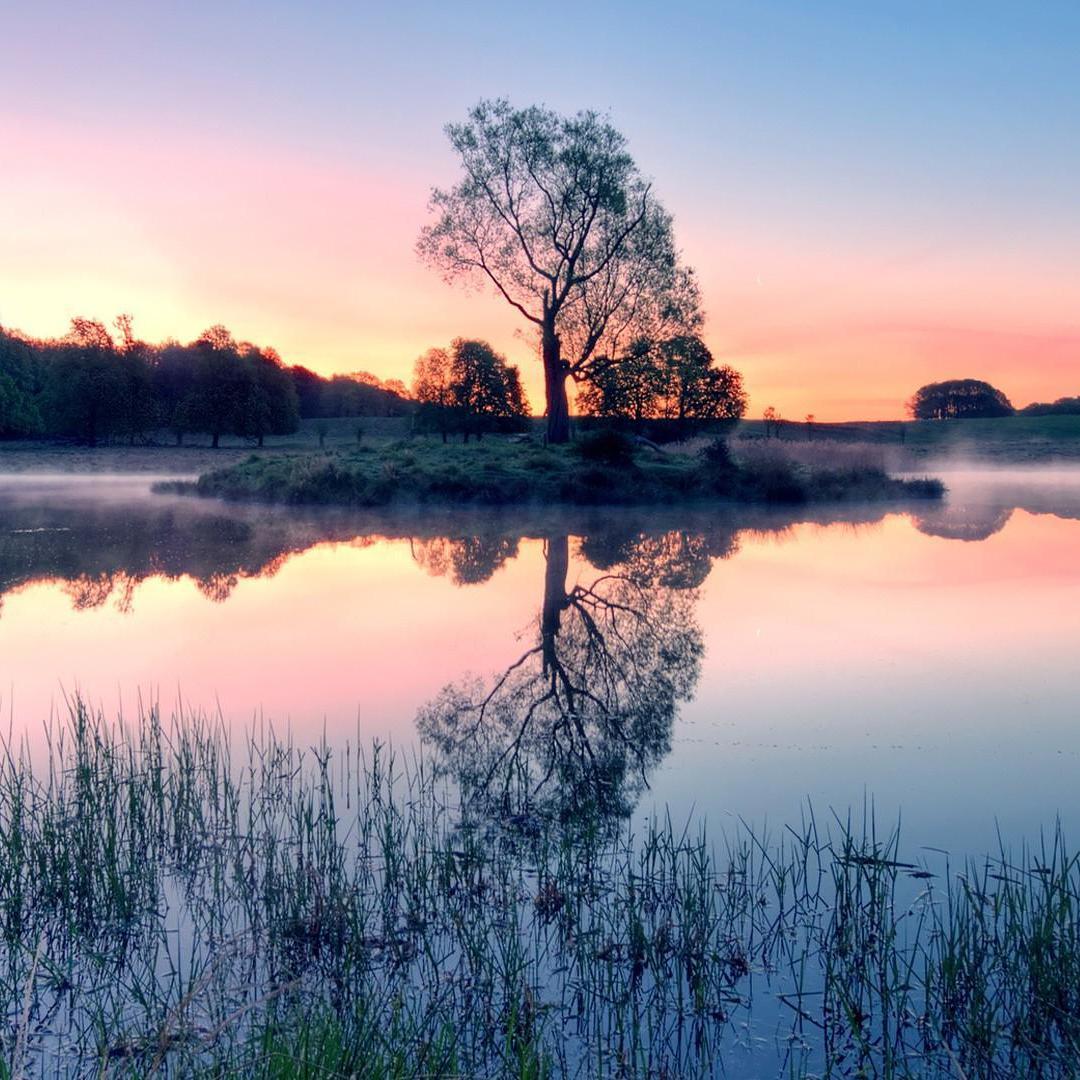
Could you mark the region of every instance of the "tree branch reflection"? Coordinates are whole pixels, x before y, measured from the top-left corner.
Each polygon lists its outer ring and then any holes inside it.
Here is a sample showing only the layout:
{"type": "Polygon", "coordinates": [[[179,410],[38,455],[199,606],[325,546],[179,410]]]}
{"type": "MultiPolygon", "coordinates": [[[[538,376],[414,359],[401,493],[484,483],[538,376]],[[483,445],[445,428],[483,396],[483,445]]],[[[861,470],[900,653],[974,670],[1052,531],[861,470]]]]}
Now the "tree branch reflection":
{"type": "Polygon", "coordinates": [[[679,703],[692,697],[704,647],[693,613],[698,593],[687,583],[701,580],[699,539],[672,535],[660,538],[594,537],[581,543],[582,550],[618,552],[619,562],[606,559],[599,571],[570,584],[570,543],[566,533],[547,537],[542,603],[525,648],[502,672],[487,683],[467,679],[449,685],[417,715],[420,734],[436,750],[440,766],[460,783],[464,797],[487,813],[526,825],[537,814],[561,819],[622,818],[632,811],[654,768],[670,752],[672,727],[679,703]]]}

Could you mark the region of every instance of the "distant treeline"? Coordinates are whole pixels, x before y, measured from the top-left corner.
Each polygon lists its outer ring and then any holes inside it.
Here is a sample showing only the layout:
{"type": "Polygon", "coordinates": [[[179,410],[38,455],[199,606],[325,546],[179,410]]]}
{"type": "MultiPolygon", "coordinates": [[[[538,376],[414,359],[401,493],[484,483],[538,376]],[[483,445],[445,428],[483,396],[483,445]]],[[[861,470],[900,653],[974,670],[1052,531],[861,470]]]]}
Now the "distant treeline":
{"type": "Polygon", "coordinates": [[[1080,396],[1060,398],[1051,403],[1033,403],[1018,411],[1022,415],[1031,416],[1080,415],[1080,396]]]}
{"type": "Polygon", "coordinates": [[[1062,397],[1051,403],[1033,403],[1020,409],[1014,407],[1007,396],[1001,390],[982,380],[967,378],[928,384],[920,388],[906,405],[909,413],[914,419],[931,420],[994,418],[1018,415],[1027,416],[1080,415],[1080,397],[1062,397]]]}
{"type": "Polygon", "coordinates": [[[158,432],[168,431],[179,446],[187,434],[208,435],[215,447],[223,434],[247,438],[261,444],[265,436],[293,433],[302,418],[404,415],[414,409],[402,382],[383,383],[367,373],[326,379],[301,366],[287,366],[274,349],[237,341],[224,326],[213,326],[187,345],[173,340],[154,345],[135,338],[130,317],[120,315],[112,332],[100,321],[76,317],[67,336],[56,339],[37,339],[0,328],[0,437],[70,437],[93,445],[111,441],[145,442],[158,432]]]}

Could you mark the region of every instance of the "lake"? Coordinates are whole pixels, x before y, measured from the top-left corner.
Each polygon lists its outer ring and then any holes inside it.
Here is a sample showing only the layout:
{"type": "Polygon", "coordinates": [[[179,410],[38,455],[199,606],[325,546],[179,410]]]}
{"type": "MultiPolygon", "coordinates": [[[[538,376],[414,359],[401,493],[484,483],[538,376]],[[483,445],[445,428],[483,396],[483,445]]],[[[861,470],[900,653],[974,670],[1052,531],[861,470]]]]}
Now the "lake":
{"type": "Polygon", "coordinates": [[[668,809],[676,821],[703,815],[717,828],[744,820],[778,829],[813,808],[817,814],[873,806],[879,823],[902,821],[902,848],[910,855],[927,846],[965,855],[997,848],[998,837],[1031,839],[1059,817],[1070,835],[1079,823],[1080,690],[1080,472],[1040,470],[945,473],[951,492],[943,507],[751,510],[341,514],[230,506],[151,493],[151,478],[28,475],[0,480],[0,680],[5,723],[33,746],[75,693],[107,715],[133,715],[145,704],[218,713],[231,728],[267,724],[303,743],[384,740],[463,772],[526,751],[555,800],[560,772],[543,777],[551,747],[513,745],[518,717],[534,706],[547,731],[577,708],[629,722],[632,737],[620,747],[603,724],[566,741],[571,754],[597,739],[616,772],[609,810],[644,817],[668,809]],[[470,721],[486,700],[484,742],[470,721]]]}

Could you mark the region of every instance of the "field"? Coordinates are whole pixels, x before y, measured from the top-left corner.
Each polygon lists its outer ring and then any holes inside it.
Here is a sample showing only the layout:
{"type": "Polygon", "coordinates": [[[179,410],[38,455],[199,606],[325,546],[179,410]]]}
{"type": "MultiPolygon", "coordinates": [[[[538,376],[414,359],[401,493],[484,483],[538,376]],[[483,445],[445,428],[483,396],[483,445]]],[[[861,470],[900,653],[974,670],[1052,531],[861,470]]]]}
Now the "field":
{"type": "MultiPolygon", "coordinates": [[[[788,441],[820,441],[873,444],[897,448],[905,457],[930,463],[961,461],[1008,463],[1043,462],[1080,459],[1080,416],[1058,416],[1036,417],[1014,416],[1005,418],[939,421],[815,423],[809,427],[804,423],[784,421],[781,425],[781,439],[788,441]]],[[[735,438],[764,439],[764,422],[749,420],[741,423],[735,438]]]]}
{"type": "MultiPolygon", "coordinates": [[[[732,445],[778,442],[787,448],[806,443],[872,447],[888,468],[919,470],[959,463],[1014,464],[1080,460],[1080,417],[1017,417],[1001,419],[949,421],[815,423],[810,430],[804,423],[783,421],[780,439],[765,440],[763,421],[743,420],[731,436],[732,445]]],[[[260,449],[251,440],[223,436],[219,450],[210,449],[208,438],[188,437],[183,447],[175,447],[164,433],[147,444],[90,447],[76,443],[39,440],[0,441],[0,473],[54,472],[137,473],[189,477],[246,460],[253,451],[264,457],[322,450],[351,451],[360,445],[380,449],[411,436],[409,418],[366,417],[303,421],[294,435],[268,438],[260,449]]],[[[441,446],[436,436],[416,436],[416,447],[441,446]]],[[[532,421],[531,437],[542,442],[543,420],[532,421]]]]}
{"type": "MultiPolygon", "coordinates": [[[[258,448],[253,440],[223,436],[219,449],[211,449],[209,437],[188,436],[178,448],[165,432],[145,443],[90,446],[72,441],[29,439],[0,441],[0,473],[123,473],[195,477],[206,471],[242,461],[258,448]]],[[[317,451],[322,447],[352,447],[358,444],[358,430],[365,443],[381,444],[404,437],[409,431],[409,418],[366,417],[302,421],[299,430],[293,435],[268,437],[261,453],[317,451]]]]}

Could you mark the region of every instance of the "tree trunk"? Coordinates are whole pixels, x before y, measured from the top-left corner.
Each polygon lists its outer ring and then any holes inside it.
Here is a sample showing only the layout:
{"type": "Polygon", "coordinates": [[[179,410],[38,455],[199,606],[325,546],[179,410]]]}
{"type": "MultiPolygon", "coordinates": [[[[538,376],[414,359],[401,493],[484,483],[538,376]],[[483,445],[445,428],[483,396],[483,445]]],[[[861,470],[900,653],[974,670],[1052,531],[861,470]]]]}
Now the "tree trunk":
{"type": "Polygon", "coordinates": [[[542,358],[544,367],[547,423],[547,442],[554,444],[567,443],[570,439],[570,425],[566,381],[568,373],[567,367],[561,356],[560,341],[552,325],[544,325],[542,337],[542,358]]]}

